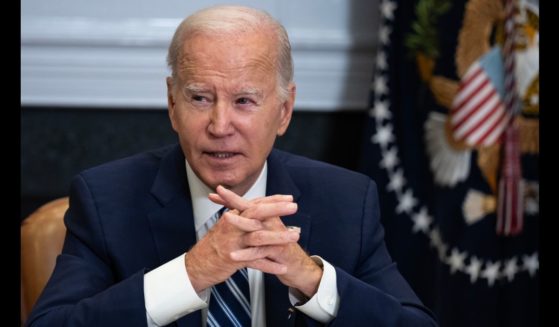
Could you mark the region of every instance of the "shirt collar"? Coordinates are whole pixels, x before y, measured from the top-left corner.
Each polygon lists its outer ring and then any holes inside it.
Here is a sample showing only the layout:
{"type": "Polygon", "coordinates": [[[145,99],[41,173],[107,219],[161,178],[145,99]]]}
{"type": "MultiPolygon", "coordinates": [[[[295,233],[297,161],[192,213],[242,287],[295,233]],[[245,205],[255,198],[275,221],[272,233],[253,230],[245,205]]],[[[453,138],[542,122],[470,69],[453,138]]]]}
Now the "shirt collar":
{"type": "MultiPolygon", "coordinates": [[[[192,203],[195,226],[195,230],[198,231],[213,214],[219,210],[222,206],[211,201],[208,198],[209,193],[216,192],[203,183],[193,171],[186,159],[185,158],[185,163],[188,182],[192,203]]],[[[259,176],[256,181],[242,197],[249,200],[252,199],[265,196],[266,192],[267,178],[267,162],[265,162],[259,176]]]]}

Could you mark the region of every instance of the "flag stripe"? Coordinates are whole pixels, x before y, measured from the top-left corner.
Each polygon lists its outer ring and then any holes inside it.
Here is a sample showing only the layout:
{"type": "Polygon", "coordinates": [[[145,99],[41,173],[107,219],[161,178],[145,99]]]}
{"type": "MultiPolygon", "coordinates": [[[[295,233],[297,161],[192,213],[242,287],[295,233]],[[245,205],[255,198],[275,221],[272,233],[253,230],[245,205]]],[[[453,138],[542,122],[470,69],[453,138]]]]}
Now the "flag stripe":
{"type": "Polygon", "coordinates": [[[478,84],[477,80],[483,71],[480,66],[478,62],[475,62],[470,68],[462,80],[459,86],[456,97],[455,96],[453,107],[459,107],[466,97],[472,94],[472,89],[478,84]]]}
{"type": "Polygon", "coordinates": [[[464,93],[462,102],[456,101],[456,105],[453,104],[453,116],[452,120],[455,124],[462,120],[475,106],[479,102],[485,97],[487,93],[491,91],[491,87],[485,87],[489,84],[489,80],[484,74],[480,74],[478,79],[475,80],[472,85],[476,87],[468,93],[464,93]]]}
{"type": "Polygon", "coordinates": [[[497,100],[489,111],[484,119],[480,119],[480,123],[474,127],[467,135],[468,144],[474,144],[478,145],[482,143],[487,135],[493,130],[494,130],[499,123],[505,115],[503,107],[497,100]]]}
{"type": "Polygon", "coordinates": [[[457,138],[461,138],[468,133],[471,129],[482,123],[491,112],[499,103],[498,97],[496,93],[492,91],[483,99],[478,103],[475,108],[468,116],[458,124],[454,126],[454,133],[457,138]]]}
{"type": "MultiPolygon", "coordinates": [[[[494,90],[490,86],[486,88],[484,84],[484,87],[480,89],[478,93],[472,95],[465,104],[461,107],[456,109],[451,119],[452,126],[458,126],[462,124],[466,120],[473,115],[476,109],[481,104],[489,97],[493,96],[494,90]]],[[[488,82],[487,80],[483,82],[486,84],[488,82]]]]}
{"type": "Polygon", "coordinates": [[[485,146],[489,146],[496,143],[501,141],[500,138],[501,138],[506,127],[510,119],[510,115],[509,115],[503,110],[504,115],[503,116],[497,123],[495,127],[491,130],[489,130],[487,136],[483,137],[482,145],[485,146]]]}

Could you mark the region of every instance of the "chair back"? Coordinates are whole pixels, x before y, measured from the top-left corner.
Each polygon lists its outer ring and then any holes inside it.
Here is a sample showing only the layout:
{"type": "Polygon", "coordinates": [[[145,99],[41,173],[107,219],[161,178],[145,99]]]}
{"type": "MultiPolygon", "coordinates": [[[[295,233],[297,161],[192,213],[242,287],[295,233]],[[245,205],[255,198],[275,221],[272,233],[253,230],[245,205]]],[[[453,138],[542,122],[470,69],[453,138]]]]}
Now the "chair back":
{"type": "Polygon", "coordinates": [[[21,276],[21,319],[23,324],[26,321],[34,305],[51,275],[54,269],[57,256],[61,253],[66,230],[63,220],[64,215],[69,206],[68,197],[64,197],[48,202],[36,210],[23,221],[21,227],[21,268],[20,272],[21,276]]]}

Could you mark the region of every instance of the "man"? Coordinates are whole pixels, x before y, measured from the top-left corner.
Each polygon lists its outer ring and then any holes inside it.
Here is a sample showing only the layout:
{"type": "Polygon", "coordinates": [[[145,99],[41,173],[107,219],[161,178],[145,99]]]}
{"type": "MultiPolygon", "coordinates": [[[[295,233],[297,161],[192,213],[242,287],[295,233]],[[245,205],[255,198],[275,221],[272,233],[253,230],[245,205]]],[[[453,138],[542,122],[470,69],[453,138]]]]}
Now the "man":
{"type": "Polygon", "coordinates": [[[399,273],[387,252],[379,219],[376,188],[371,180],[360,174],[272,149],[276,136],[284,134],[291,119],[295,98],[290,44],[284,28],[266,13],[248,8],[232,6],[219,6],[200,11],[183,21],[177,29],[169,49],[168,61],[173,75],[167,78],[169,117],[181,144],[117,161],[82,172],[72,183],[69,209],[65,217],[68,233],[54,272],[29,320],[29,325],[160,326],[175,322],[179,326],[311,326],[325,324],[340,326],[435,325],[434,320],[399,273]]]}

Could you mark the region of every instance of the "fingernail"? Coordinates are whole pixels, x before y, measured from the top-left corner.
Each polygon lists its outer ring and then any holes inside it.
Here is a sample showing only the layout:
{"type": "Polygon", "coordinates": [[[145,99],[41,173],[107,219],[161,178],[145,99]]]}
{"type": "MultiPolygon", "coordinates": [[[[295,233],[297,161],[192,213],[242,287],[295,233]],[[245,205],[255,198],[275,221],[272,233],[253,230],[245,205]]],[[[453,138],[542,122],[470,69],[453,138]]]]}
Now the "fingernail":
{"type": "Polygon", "coordinates": [[[297,226],[287,226],[287,229],[291,231],[293,231],[299,233],[301,232],[301,228],[297,226]]]}
{"type": "Polygon", "coordinates": [[[287,205],[288,209],[296,210],[298,206],[297,207],[297,203],[290,203],[287,205]]]}

